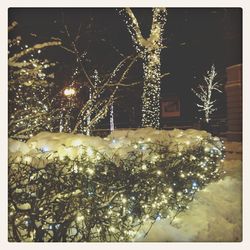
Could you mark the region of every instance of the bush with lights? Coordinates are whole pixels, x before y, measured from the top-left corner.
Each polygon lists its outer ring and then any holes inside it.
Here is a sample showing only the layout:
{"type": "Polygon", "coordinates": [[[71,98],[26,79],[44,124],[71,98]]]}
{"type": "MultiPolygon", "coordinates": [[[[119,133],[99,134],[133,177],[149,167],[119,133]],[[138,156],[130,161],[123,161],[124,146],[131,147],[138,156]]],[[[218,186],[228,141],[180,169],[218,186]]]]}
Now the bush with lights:
{"type": "MultiPolygon", "coordinates": [[[[135,238],[144,222],[149,221],[154,222],[162,218],[173,220],[178,213],[185,211],[197,191],[203,188],[209,183],[220,178],[222,171],[220,164],[224,157],[224,147],[220,140],[211,136],[203,137],[198,136],[196,142],[184,148],[176,142],[176,137],[170,137],[167,143],[162,138],[162,141],[143,139],[131,143],[126,153],[122,155],[114,148],[106,153],[93,147],[82,145],[71,146],[61,145],[59,150],[52,150],[37,148],[23,153],[17,152],[9,154],[9,241],[32,241],[37,242],[46,241],[56,241],[65,242],[78,241],[82,242],[131,241],[135,238]]],[[[114,143],[114,139],[109,141],[105,144],[114,143]]]]}

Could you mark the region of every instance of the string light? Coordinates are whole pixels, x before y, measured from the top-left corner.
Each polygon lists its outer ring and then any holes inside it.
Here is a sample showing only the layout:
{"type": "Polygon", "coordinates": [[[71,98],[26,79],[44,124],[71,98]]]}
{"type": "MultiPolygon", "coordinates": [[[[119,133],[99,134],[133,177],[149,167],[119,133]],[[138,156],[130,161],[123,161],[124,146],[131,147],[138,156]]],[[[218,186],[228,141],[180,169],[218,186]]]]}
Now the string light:
{"type": "Polygon", "coordinates": [[[9,51],[10,51],[8,60],[9,70],[9,96],[15,96],[15,98],[9,98],[9,111],[11,115],[10,118],[8,132],[10,137],[21,140],[26,140],[41,131],[47,130],[52,131],[52,120],[47,119],[57,117],[49,112],[50,103],[49,96],[50,83],[53,81],[54,75],[52,74],[47,74],[46,70],[56,65],[46,59],[35,58],[36,55],[29,53],[34,50],[39,54],[43,48],[59,45],[61,43],[56,41],[33,45],[33,47],[22,43],[21,36],[9,40],[9,51]]]}
{"type": "Polygon", "coordinates": [[[213,66],[212,64],[210,71],[207,71],[207,75],[205,76],[204,77],[204,84],[199,84],[196,90],[192,89],[194,93],[199,99],[201,103],[196,105],[200,108],[199,110],[200,112],[204,112],[205,118],[206,123],[209,123],[211,115],[215,110],[216,112],[217,108],[215,108],[215,104],[216,100],[213,100],[212,97],[213,92],[218,91],[216,92],[222,93],[221,88],[220,90],[221,84],[215,81],[217,74],[214,64],[213,66]]]}
{"type": "MultiPolygon", "coordinates": [[[[79,144],[69,147],[64,147],[65,157],[61,160],[55,152],[52,164],[49,160],[44,168],[36,168],[35,159],[39,158],[46,159],[46,152],[37,151],[37,158],[34,153],[27,159],[21,157],[18,161],[9,161],[10,195],[9,208],[10,216],[17,218],[19,225],[16,230],[22,230],[22,241],[27,241],[28,230],[34,230],[34,241],[38,240],[35,236],[37,232],[33,225],[37,217],[44,231],[57,229],[66,241],[132,241],[141,225],[145,222],[156,221],[166,218],[173,219],[178,212],[188,209],[188,205],[193,199],[194,194],[211,181],[218,179],[222,173],[219,164],[224,157],[223,145],[211,137],[201,138],[198,144],[187,145],[183,142],[186,147],[180,156],[161,143],[139,139],[135,145],[139,146],[135,148],[131,144],[131,151],[121,159],[114,158],[96,151],[91,147],[84,147],[79,144]],[[35,211],[31,217],[23,217],[23,211],[35,208],[39,204],[44,204],[35,211]],[[212,157],[209,151],[204,150],[209,144],[214,151],[212,157]],[[142,151],[140,146],[146,146],[146,150],[142,151]],[[17,183],[25,188],[16,188],[17,183]],[[61,208],[66,206],[70,209],[66,211],[61,208]],[[27,171],[27,164],[32,166],[27,171]],[[150,161],[156,156],[156,161],[150,161]],[[84,238],[84,235],[89,235],[89,238],[84,238]],[[81,151],[80,157],[76,152],[81,151]],[[30,193],[30,189],[37,190],[30,193]],[[60,228],[60,224],[65,225],[60,228]]],[[[54,235],[44,234],[42,241],[55,241],[54,235]]],[[[12,234],[10,233],[10,240],[13,241],[12,234]]]]}
{"type": "Polygon", "coordinates": [[[142,102],[142,127],[150,127],[159,128],[160,124],[160,101],[161,67],[160,58],[161,52],[163,45],[163,33],[164,29],[167,19],[167,12],[166,8],[153,8],[153,13],[152,24],[149,37],[145,39],[142,35],[137,19],[130,8],[121,9],[120,13],[124,15],[129,33],[130,33],[136,50],[141,56],[143,60],[144,83],[143,87],[142,102]]]}
{"type": "Polygon", "coordinates": [[[114,109],[113,102],[110,108],[110,131],[112,132],[114,129],[114,109]]]}

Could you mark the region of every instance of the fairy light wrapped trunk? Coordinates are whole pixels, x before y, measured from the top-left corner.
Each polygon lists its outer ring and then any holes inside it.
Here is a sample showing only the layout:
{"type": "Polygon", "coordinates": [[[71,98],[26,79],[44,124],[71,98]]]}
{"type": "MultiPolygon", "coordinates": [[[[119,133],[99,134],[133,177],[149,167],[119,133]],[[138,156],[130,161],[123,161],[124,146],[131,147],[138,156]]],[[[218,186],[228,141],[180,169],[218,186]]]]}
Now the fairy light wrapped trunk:
{"type": "Polygon", "coordinates": [[[143,37],[141,33],[140,27],[137,19],[134,14],[130,8],[126,8],[119,11],[125,16],[126,20],[127,27],[131,35],[135,47],[137,52],[143,60],[144,84],[143,88],[142,101],[142,127],[150,127],[159,128],[160,124],[160,95],[161,69],[160,57],[163,46],[162,40],[163,36],[163,33],[167,18],[167,12],[166,8],[153,8],[153,14],[152,23],[150,31],[150,34],[148,38],[143,37]]]}

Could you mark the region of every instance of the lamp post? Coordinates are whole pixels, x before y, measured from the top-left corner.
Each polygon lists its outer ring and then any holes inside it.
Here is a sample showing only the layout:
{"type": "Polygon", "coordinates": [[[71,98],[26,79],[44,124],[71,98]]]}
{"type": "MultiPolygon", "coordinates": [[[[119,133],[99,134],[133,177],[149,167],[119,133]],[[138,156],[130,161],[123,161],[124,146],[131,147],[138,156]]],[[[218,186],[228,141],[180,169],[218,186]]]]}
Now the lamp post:
{"type": "MultiPolygon", "coordinates": [[[[63,91],[63,95],[70,101],[68,103],[69,107],[71,106],[71,102],[72,98],[76,95],[76,89],[73,87],[66,87],[63,91]]],[[[59,131],[62,132],[64,127],[63,120],[64,119],[60,119],[60,126],[59,131]]],[[[66,118],[67,120],[67,117],[66,118]]]]}

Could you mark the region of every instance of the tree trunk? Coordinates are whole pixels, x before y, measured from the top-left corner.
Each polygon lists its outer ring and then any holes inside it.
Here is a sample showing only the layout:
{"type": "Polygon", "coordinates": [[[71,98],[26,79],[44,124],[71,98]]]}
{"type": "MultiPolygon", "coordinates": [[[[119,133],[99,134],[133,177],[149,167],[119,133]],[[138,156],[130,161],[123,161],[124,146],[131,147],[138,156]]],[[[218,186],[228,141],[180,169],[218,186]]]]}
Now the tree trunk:
{"type": "Polygon", "coordinates": [[[143,60],[144,81],[142,99],[142,127],[147,127],[160,128],[160,92],[161,86],[160,57],[161,51],[163,47],[163,37],[164,27],[166,23],[167,19],[167,12],[166,8],[153,8],[152,23],[149,37],[146,38],[142,35],[138,21],[133,12],[129,7],[120,11],[128,17],[126,21],[127,27],[130,33],[135,46],[137,52],[143,60]]]}
{"type": "Polygon", "coordinates": [[[143,58],[144,82],[142,100],[142,127],[150,127],[159,128],[160,124],[160,82],[161,78],[160,65],[160,49],[155,50],[151,50],[145,49],[143,58]]]}

